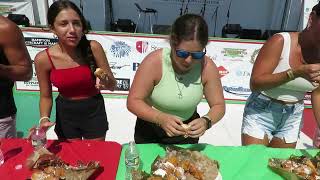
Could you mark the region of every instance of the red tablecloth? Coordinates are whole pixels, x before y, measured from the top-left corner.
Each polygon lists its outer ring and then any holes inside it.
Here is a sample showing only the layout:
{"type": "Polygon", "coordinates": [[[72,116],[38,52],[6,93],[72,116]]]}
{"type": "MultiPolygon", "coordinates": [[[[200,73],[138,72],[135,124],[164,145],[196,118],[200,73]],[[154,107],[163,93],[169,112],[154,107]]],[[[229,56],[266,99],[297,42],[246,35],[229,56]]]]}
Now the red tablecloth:
{"type": "MultiPolygon", "coordinates": [[[[121,145],[115,142],[107,142],[84,140],[82,141],[63,142],[53,141],[48,141],[47,146],[48,150],[53,153],[57,154],[62,160],[74,166],[79,160],[86,163],[90,161],[99,161],[101,168],[92,175],[90,179],[111,180],[116,179],[116,175],[120,156],[121,152],[121,145]]],[[[25,163],[26,160],[33,151],[33,147],[32,147],[30,142],[25,139],[0,139],[1,143],[0,147],[3,152],[5,156],[5,162],[0,168],[0,179],[24,180],[30,178],[31,171],[26,168],[25,163]]]]}

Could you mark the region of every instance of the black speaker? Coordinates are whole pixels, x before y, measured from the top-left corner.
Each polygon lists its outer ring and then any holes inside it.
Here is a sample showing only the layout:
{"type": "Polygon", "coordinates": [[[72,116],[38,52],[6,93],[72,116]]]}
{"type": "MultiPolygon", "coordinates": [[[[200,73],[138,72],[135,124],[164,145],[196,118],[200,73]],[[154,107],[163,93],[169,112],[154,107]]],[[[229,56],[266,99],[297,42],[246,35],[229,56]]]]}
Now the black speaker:
{"type": "Polygon", "coordinates": [[[240,33],[240,38],[243,39],[252,39],[259,40],[261,39],[262,31],[258,29],[242,29],[240,33]]]}
{"type": "Polygon", "coordinates": [[[242,26],[241,28],[240,24],[225,24],[227,25],[223,26],[222,31],[222,37],[227,38],[229,38],[228,34],[229,35],[233,35],[233,38],[239,38],[240,36],[241,30],[242,32],[242,26]]]}
{"type": "Polygon", "coordinates": [[[23,14],[9,14],[7,18],[14,22],[18,25],[22,25],[27,27],[30,26],[30,22],[28,18],[29,17],[27,17],[23,14]]]}
{"type": "Polygon", "coordinates": [[[128,19],[118,19],[118,20],[111,24],[111,31],[118,32],[134,32],[136,24],[135,26],[135,24],[132,20],[128,19]]]}
{"type": "Polygon", "coordinates": [[[171,31],[171,25],[155,25],[157,24],[153,25],[153,33],[156,34],[169,35],[171,31]]]}

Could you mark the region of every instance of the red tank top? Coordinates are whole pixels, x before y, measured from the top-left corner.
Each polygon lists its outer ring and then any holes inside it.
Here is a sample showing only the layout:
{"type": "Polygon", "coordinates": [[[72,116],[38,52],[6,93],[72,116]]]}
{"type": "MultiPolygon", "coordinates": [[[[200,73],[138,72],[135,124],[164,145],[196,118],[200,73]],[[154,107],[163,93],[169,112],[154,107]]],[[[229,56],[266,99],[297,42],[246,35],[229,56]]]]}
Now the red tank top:
{"type": "Polygon", "coordinates": [[[100,92],[95,88],[95,80],[92,76],[91,70],[90,70],[89,66],[85,65],[80,65],[76,67],[69,68],[63,69],[56,69],[53,63],[50,55],[48,49],[46,49],[46,52],[48,56],[50,62],[52,66],[52,69],[50,75],[50,79],[52,83],[55,87],[57,87],[59,92],[62,96],[71,98],[72,97],[90,97],[100,92]]]}

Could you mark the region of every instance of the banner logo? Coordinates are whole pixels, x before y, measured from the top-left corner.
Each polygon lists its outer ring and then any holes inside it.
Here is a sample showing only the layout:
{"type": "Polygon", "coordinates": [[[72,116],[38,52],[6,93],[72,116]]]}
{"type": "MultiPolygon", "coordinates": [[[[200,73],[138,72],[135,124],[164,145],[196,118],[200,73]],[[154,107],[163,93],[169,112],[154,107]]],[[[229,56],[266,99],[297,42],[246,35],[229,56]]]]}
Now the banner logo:
{"type": "Polygon", "coordinates": [[[132,70],[134,71],[137,71],[138,67],[139,67],[140,63],[133,63],[132,68],[133,66],[132,70]]]}
{"type": "Polygon", "coordinates": [[[128,54],[132,51],[131,50],[130,46],[125,43],[126,42],[121,41],[117,41],[111,46],[110,50],[114,57],[120,58],[125,57],[130,55],[128,54]]]}
{"type": "Polygon", "coordinates": [[[243,57],[247,54],[247,50],[245,49],[228,48],[227,48],[224,48],[222,52],[225,55],[223,56],[234,58],[239,57],[243,57]]]}
{"type": "Polygon", "coordinates": [[[0,14],[2,15],[11,13],[17,10],[12,6],[14,5],[0,5],[0,14]]]}
{"type": "Polygon", "coordinates": [[[129,91],[130,87],[130,79],[118,78],[116,78],[117,83],[116,88],[115,90],[120,91],[129,91]]]}
{"type": "Polygon", "coordinates": [[[223,86],[224,91],[231,94],[242,96],[247,97],[251,94],[251,90],[248,88],[241,87],[231,86],[223,86]]]}
{"type": "Polygon", "coordinates": [[[251,74],[251,72],[244,70],[236,70],[235,74],[237,75],[235,76],[242,77],[246,77],[250,78],[251,74]]]}
{"type": "Polygon", "coordinates": [[[46,48],[51,46],[57,43],[58,41],[57,39],[43,38],[39,38],[25,37],[25,42],[26,46],[36,47],[39,48],[46,48]]]}
{"type": "Polygon", "coordinates": [[[118,65],[117,62],[110,62],[109,64],[111,69],[121,69],[127,66],[131,66],[127,64],[122,65],[118,65]]]}
{"type": "Polygon", "coordinates": [[[151,45],[151,51],[154,51],[158,49],[161,49],[163,47],[159,47],[155,45],[151,45]]]}
{"type": "Polygon", "coordinates": [[[140,53],[146,53],[149,45],[149,43],[145,41],[137,41],[136,44],[136,50],[140,53]]]}
{"type": "Polygon", "coordinates": [[[221,78],[228,74],[230,72],[222,66],[220,66],[216,69],[218,69],[220,75],[220,79],[221,78]]]}
{"type": "Polygon", "coordinates": [[[259,53],[260,49],[255,49],[251,56],[250,63],[254,64],[255,61],[259,53]]]}

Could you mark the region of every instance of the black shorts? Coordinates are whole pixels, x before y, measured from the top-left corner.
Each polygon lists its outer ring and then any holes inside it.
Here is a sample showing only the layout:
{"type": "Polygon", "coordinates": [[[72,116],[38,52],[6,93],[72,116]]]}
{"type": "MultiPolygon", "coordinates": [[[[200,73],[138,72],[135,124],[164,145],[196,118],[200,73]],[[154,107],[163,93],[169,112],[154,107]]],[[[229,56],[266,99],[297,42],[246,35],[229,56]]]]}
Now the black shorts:
{"type": "MultiPolygon", "coordinates": [[[[139,118],[137,118],[135,127],[135,131],[134,135],[135,143],[140,144],[150,143],[171,144],[194,144],[198,143],[199,139],[200,138],[190,138],[192,137],[185,138],[182,136],[169,137],[163,129],[154,123],[149,122],[139,118]]],[[[185,124],[191,122],[191,121],[200,117],[198,113],[196,112],[195,111],[191,118],[185,121],[182,122],[185,124]]]]}
{"type": "Polygon", "coordinates": [[[70,139],[79,138],[92,139],[101,137],[105,137],[106,133],[108,129],[108,124],[103,97],[100,93],[94,96],[87,99],[76,100],[72,100],[65,98],[60,95],[56,98],[56,120],[55,131],[59,139],[70,139]]]}

